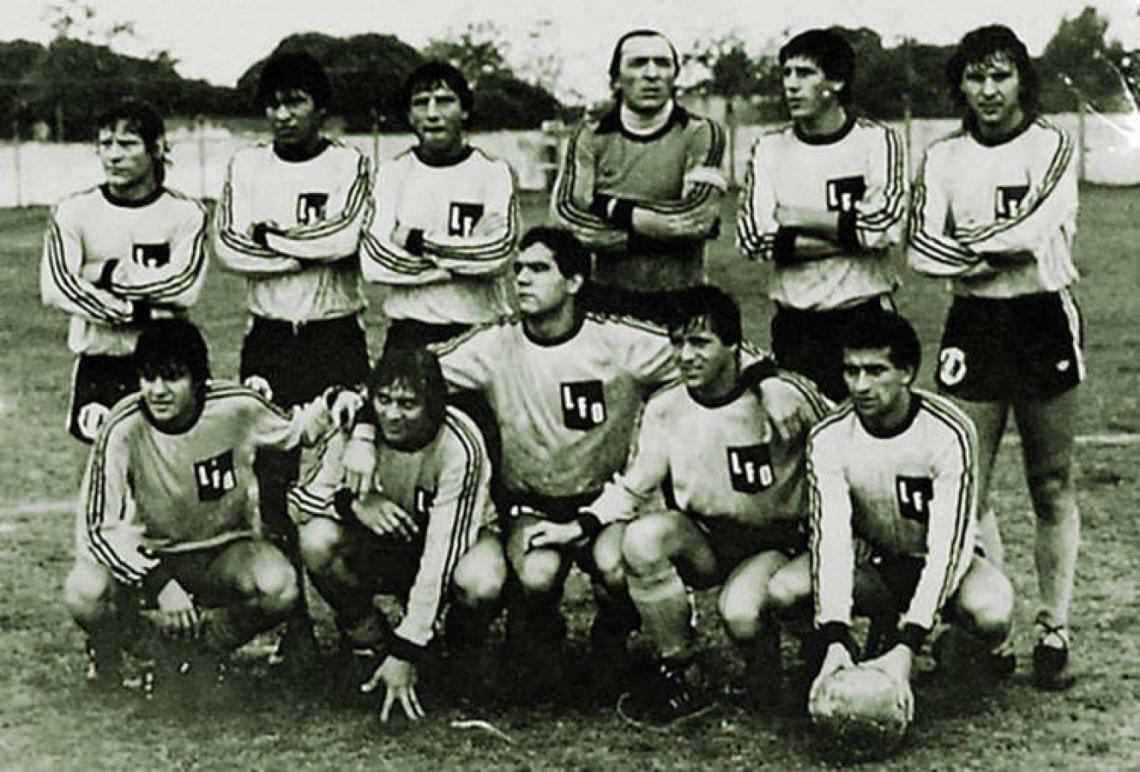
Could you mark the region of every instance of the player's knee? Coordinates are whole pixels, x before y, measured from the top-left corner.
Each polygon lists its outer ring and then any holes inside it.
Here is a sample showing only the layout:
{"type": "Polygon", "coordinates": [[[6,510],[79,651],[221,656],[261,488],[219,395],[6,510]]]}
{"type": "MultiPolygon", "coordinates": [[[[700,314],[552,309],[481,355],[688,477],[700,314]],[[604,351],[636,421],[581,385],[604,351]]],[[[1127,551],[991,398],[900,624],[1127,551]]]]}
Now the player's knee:
{"type": "Polygon", "coordinates": [[[527,554],[516,568],[516,572],[522,591],[527,594],[542,595],[556,592],[562,577],[561,564],[561,558],[555,550],[537,550],[527,554]]]}
{"type": "Polygon", "coordinates": [[[96,621],[111,613],[113,597],[116,589],[115,582],[109,571],[99,565],[83,561],[77,561],[65,582],[64,591],[64,602],[74,619],[84,624],[96,621]]]}
{"type": "Polygon", "coordinates": [[[610,528],[602,533],[594,546],[592,556],[598,575],[598,579],[607,593],[622,592],[625,585],[625,573],[621,547],[622,539],[620,533],[614,533],[611,538],[605,538],[611,534],[610,528]]]}
{"type": "Polygon", "coordinates": [[[790,571],[782,571],[776,573],[768,582],[765,595],[765,610],[780,614],[784,614],[795,611],[810,598],[810,578],[801,577],[790,571]]]}
{"type": "Polygon", "coordinates": [[[344,529],[336,522],[328,518],[318,517],[308,522],[300,529],[299,538],[301,555],[306,567],[315,574],[324,574],[330,571],[335,560],[341,551],[344,541],[344,529]]]}
{"type": "Polygon", "coordinates": [[[621,553],[625,567],[634,573],[643,573],[669,556],[667,548],[672,530],[670,522],[667,518],[650,514],[637,519],[627,525],[621,546],[621,553]]]}
{"type": "Polygon", "coordinates": [[[727,632],[734,641],[747,641],[755,639],[761,631],[762,623],[760,605],[756,597],[746,597],[741,593],[734,593],[724,592],[718,600],[718,611],[724,623],[727,632]]]}
{"type": "Polygon", "coordinates": [[[1029,477],[1028,484],[1037,519],[1050,523],[1058,523],[1077,516],[1075,491],[1070,468],[1061,467],[1050,470],[1032,473],[1029,477]]]}
{"type": "Polygon", "coordinates": [[[479,608],[491,606],[499,601],[506,582],[507,571],[505,562],[502,558],[501,553],[497,556],[486,554],[490,551],[477,552],[473,549],[461,559],[454,572],[453,579],[457,599],[461,604],[470,608],[479,608]]]}
{"type": "Polygon", "coordinates": [[[298,599],[299,593],[296,572],[286,559],[275,553],[272,557],[265,556],[258,560],[252,568],[247,588],[251,597],[263,610],[270,613],[283,614],[293,607],[298,599]]]}
{"type": "Polygon", "coordinates": [[[973,593],[971,597],[963,600],[962,614],[965,618],[964,623],[972,634],[984,640],[998,642],[1003,641],[1011,629],[1014,604],[1013,590],[1007,581],[998,585],[988,587],[985,591],[973,593]]]}

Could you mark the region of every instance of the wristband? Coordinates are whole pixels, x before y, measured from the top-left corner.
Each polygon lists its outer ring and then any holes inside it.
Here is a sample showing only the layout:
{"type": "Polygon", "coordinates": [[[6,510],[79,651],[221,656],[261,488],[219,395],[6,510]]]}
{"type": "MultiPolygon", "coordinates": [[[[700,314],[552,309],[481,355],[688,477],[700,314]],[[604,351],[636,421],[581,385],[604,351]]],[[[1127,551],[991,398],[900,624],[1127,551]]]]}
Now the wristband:
{"type": "Polygon", "coordinates": [[[151,320],[151,309],[149,305],[140,301],[132,301],[131,321],[135,324],[145,324],[151,320]]]}
{"type": "Polygon", "coordinates": [[[95,285],[98,288],[108,290],[111,288],[113,281],[113,274],[119,263],[118,259],[113,259],[105,262],[101,270],[100,275],[95,285]]]}
{"type": "Polygon", "coordinates": [[[425,658],[428,653],[428,648],[414,643],[403,638],[398,635],[393,635],[388,642],[388,654],[399,659],[412,663],[416,663],[425,658]]]}
{"type": "Polygon", "coordinates": [[[424,252],[424,231],[421,229],[411,229],[405,241],[404,247],[406,251],[416,256],[422,256],[424,252]]]}
{"type": "Polygon", "coordinates": [[[929,632],[928,630],[914,623],[906,623],[900,628],[898,641],[911,649],[915,654],[919,653],[929,632]]]}
{"type": "Polygon", "coordinates": [[[251,240],[263,247],[268,248],[267,234],[269,229],[267,222],[258,222],[253,225],[251,236],[251,240]]]}
{"type": "Polygon", "coordinates": [[[849,250],[856,250],[860,247],[856,231],[856,222],[857,212],[853,208],[845,211],[841,211],[838,215],[837,226],[837,231],[838,241],[840,245],[849,250]]]}
{"type": "Polygon", "coordinates": [[[588,540],[593,540],[602,529],[602,524],[598,517],[593,513],[588,511],[582,511],[575,520],[581,529],[583,536],[588,540]]]}
{"type": "Polygon", "coordinates": [[[774,238],[773,255],[774,261],[778,263],[786,263],[793,262],[795,258],[795,242],[798,235],[798,230],[794,228],[785,228],[781,227],[777,231],[774,238]]]}
{"type": "Polygon", "coordinates": [[[634,202],[626,199],[614,199],[611,209],[610,220],[613,224],[624,229],[628,230],[632,229],[632,219],[634,207],[634,202]]]}

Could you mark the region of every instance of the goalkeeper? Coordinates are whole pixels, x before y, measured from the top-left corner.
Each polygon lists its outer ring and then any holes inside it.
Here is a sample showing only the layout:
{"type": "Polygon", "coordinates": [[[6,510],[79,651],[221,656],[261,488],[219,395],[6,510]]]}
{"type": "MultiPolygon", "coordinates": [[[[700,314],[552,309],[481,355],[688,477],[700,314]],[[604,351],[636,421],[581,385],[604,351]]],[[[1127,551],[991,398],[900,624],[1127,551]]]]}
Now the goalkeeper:
{"type": "Polygon", "coordinates": [[[332,608],[342,635],[354,655],[349,666],[367,665],[366,679],[352,684],[367,692],[384,687],[381,719],[387,722],[392,706],[398,704],[410,720],[424,715],[416,690],[417,673],[450,597],[474,606],[487,594],[462,579],[464,559],[470,560],[494,534],[486,533],[478,545],[481,529],[495,522],[489,492],[491,472],[482,435],[470,417],[445,404],[446,388],[436,356],[422,349],[387,348],[371,372],[366,385],[377,419],[377,464],[366,493],[357,497],[345,487],[343,455],[347,434],[335,434],[326,445],[319,464],[289,496],[298,518],[312,517],[300,530],[301,553],[316,589],[332,608]],[[406,603],[402,620],[393,630],[372,602],[376,592],[394,595],[406,603]]]}
{"type": "Polygon", "coordinates": [[[920,347],[913,327],[899,315],[885,312],[848,331],[844,341],[842,371],[852,399],[811,430],[808,449],[811,573],[816,623],[827,650],[812,692],[835,670],[853,664],[846,645],[853,608],[866,613],[866,599],[888,597],[900,621],[897,631],[873,664],[901,682],[909,681],[914,658],[940,615],[968,634],[979,649],[973,663],[993,674],[1008,674],[1016,665],[1007,644],[1013,605],[1012,585],[996,566],[975,551],[977,476],[977,441],[973,422],[947,399],[911,387],[919,367],[920,347]],[[860,539],[871,547],[871,560],[856,565],[854,544],[860,539]]]}

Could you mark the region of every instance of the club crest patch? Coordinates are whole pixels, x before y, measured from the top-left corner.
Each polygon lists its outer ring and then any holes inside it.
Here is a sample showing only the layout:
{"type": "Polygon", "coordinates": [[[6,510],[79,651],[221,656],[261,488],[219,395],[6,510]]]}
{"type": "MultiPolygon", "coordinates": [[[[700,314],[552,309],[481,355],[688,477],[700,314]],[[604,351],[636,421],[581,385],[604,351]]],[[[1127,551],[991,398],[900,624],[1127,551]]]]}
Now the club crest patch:
{"type": "Polygon", "coordinates": [[[219,455],[194,464],[194,473],[198,488],[199,501],[213,501],[221,498],[229,491],[236,487],[236,478],[232,451],[228,450],[219,455]]]}
{"type": "Polygon", "coordinates": [[[855,202],[862,200],[866,190],[866,184],[863,176],[851,176],[833,179],[828,179],[826,185],[827,211],[846,212],[853,210],[855,202]]]}
{"type": "Polygon", "coordinates": [[[560,393],[564,424],[567,428],[579,430],[588,430],[600,425],[606,420],[606,412],[603,385],[599,379],[589,381],[569,382],[560,384],[560,393]]]}
{"type": "Polygon", "coordinates": [[[170,260],[170,248],[168,243],[138,243],[132,244],[131,258],[134,263],[145,268],[159,268],[168,264],[170,260]]]}
{"type": "Polygon", "coordinates": [[[900,514],[905,519],[917,521],[923,523],[928,522],[930,513],[930,504],[933,499],[933,480],[928,477],[900,476],[896,476],[895,485],[900,514]]]}
{"type": "Polygon", "coordinates": [[[469,237],[484,212],[484,204],[472,203],[449,202],[447,235],[462,237],[469,237]]]}
{"type": "Polygon", "coordinates": [[[307,225],[322,221],[326,218],[329,194],[321,192],[307,192],[298,195],[296,209],[296,219],[298,224],[307,225]]]}
{"type": "Polygon", "coordinates": [[[1028,194],[1029,189],[1027,185],[1017,186],[998,186],[995,191],[995,207],[994,214],[997,219],[1010,219],[1016,216],[1022,202],[1028,194]]]}
{"type": "Polygon", "coordinates": [[[769,444],[759,444],[747,446],[726,448],[730,479],[733,489],[738,492],[750,494],[758,493],[772,486],[775,482],[774,468],[772,464],[769,444]]]}

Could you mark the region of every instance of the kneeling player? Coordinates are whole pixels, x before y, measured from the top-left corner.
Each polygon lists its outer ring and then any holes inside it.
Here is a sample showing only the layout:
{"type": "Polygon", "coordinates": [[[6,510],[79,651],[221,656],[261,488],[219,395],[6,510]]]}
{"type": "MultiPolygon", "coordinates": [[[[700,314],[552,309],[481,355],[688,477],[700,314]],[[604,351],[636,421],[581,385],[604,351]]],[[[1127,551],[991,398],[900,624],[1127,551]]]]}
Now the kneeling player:
{"type": "Polygon", "coordinates": [[[370,374],[368,388],[377,419],[376,466],[366,493],[356,497],[346,485],[344,455],[347,434],[332,437],[312,475],[290,494],[296,508],[314,518],[301,528],[301,553],[316,587],[335,612],[337,623],[347,642],[361,658],[378,666],[361,688],[369,692],[381,684],[387,689],[380,718],[385,721],[397,701],[411,720],[424,716],[416,690],[417,670],[445,610],[447,595],[453,591],[460,604],[473,605],[498,599],[498,584],[487,592],[460,577],[478,578],[478,572],[463,571],[464,561],[482,562],[480,555],[489,545],[494,556],[497,547],[493,533],[480,538],[480,528],[495,521],[489,493],[490,471],[484,442],[471,418],[445,403],[446,387],[436,356],[422,349],[388,347],[370,374]],[[377,590],[406,599],[405,616],[393,631],[372,603],[377,590]]]}
{"type": "MultiPolygon", "coordinates": [[[[640,516],[627,525],[621,548],[630,594],[660,657],[660,680],[622,700],[622,714],[635,721],[665,723],[699,711],[707,702],[697,681],[695,635],[687,587],[702,589],[723,584],[718,605],[731,637],[744,647],[755,698],[769,700],[779,685],[778,631],[771,622],[771,613],[807,601],[807,582],[799,588],[778,580],[779,594],[768,591],[805,543],[804,433],[784,441],[772,431],[762,396],[749,387],[753,369],[740,367],[741,324],[739,308],[729,296],[714,287],[697,287],[685,295],[678,325],[670,331],[684,384],[664,390],[649,400],[639,432],[636,454],[627,471],[617,477],[587,509],[603,523],[629,518],[663,483],[671,487],[672,508],[640,516]]],[[[776,378],[794,387],[804,413],[819,421],[829,405],[807,379],[783,373],[776,378]]]]}
{"type": "Polygon", "coordinates": [[[853,601],[874,584],[887,589],[901,615],[897,644],[872,662],[902,683],[910,678],[913,661],[939,614],[976,638],[989,654],[979,660],[989,670],[1009,673],[1014,663],[1005,646],[1011,623],[1013,591],[1008,579],[990,561],[975,553],[977,478],[977,439],[972,421],[946,398],[911,388],[919,366],[920,346],[912,326],[899,315],[885,313],[848,332],[843,348],[843,374],[852,399],[810,433],[808,475],[811,491],[811,563],[817,625],[828,647],[814,690],[832,671],[853,663],[847,646],[853,601]],[[874,557],[856,570],[854,539],[869,543],[874,557]]]}
{"type": "MultiPolygon", "coordinates": [[[[197,328],[183,318],[155,322],[141,333],[134,352],[140,392],[117,403],[97,437],[87,468],[77,514],[77,558],[66,584],[65,601],[78,624],[88,632],[89,676],[97,685],[119,685],[122,648],[149,631],[138,611],[142,605],[157,602],[157,611],[149,615],[166,636],[181,641],[164,646],[155,684],[161,690],[163,679],[189,673],[193,693],[214,680],[219,658],[279,622],[297,601],[295,575],[284,555],[257,535],[252,455],[258,446],[286,450],[304,442],[314,442],[331,426],[330,413],[350,419],[362,401],[357,395],[332,391],[287,415],[255,392],[233,383],[209,380],[207,347],[197,328]]],[[[176,699],[182,689],[166,689],[176,699]]]]}

